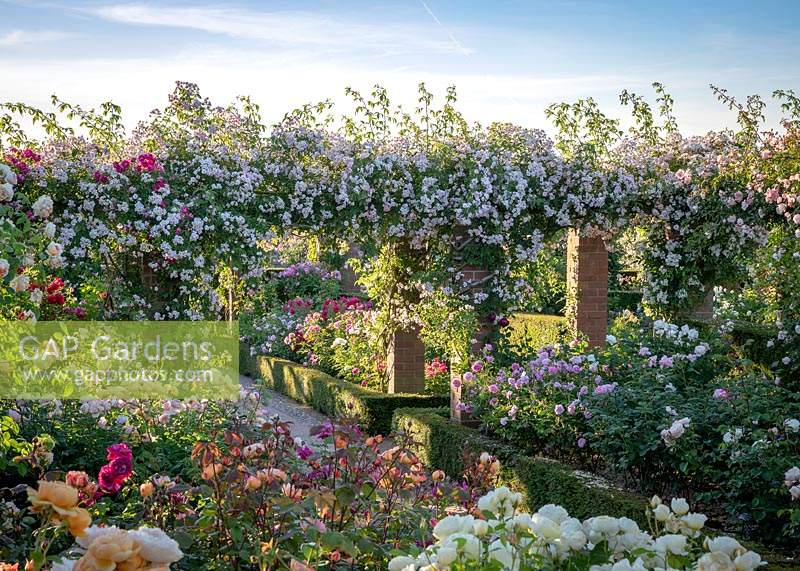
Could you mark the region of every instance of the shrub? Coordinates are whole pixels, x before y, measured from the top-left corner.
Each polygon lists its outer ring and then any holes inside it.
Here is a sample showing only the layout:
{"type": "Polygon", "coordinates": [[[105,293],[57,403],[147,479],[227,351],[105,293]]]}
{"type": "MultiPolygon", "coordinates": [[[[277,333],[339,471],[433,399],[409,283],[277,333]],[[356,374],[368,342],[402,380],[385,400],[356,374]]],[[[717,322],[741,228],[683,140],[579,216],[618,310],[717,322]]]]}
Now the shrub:
{"type": "Polygon", "coordinates": [[[532,351],[543,347],[564,342],[571,338],[568,321],[564,316],[523,313],[515,313],[510,316],[509,326],[500,329],[500,336],[496,345],[496,355],[498,362],[508,364],[527,355],[532,351]]]}

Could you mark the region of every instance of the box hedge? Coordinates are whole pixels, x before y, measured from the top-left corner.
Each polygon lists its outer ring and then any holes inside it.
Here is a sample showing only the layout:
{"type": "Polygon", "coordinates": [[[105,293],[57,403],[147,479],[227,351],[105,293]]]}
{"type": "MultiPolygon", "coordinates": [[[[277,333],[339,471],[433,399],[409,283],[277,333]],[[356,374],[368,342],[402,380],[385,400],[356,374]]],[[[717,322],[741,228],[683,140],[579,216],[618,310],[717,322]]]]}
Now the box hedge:
{"type": "Polygon", "coordinates": [[[577,471],[566,465],[552,460],[522,455],[519,450],[462,425],[451,423],[447,417],[447,409],[414,409],[396,409],[393,422],[394,430],[402,430],[413,436],[417,453],[422,461],[433,469],[441,469],[451,475],[463,474],[465,453],[477,455],[485,451],[497,457],[501,463],[501,481],[525,495],[527,506],[532,510],[549,503],[554,503],[564,506],[574,517],[585,518],[600,514],[630,517],[641,524],[645,523],[646,499],[616,488],[598,477],[577,471]]]}
{"type": "Polygon", "coordinates": [[[527,358],[533,350],[569,340],[571,336],[568,320],[563,316],[526,313],[515,313],[510,316],[509,326],[500,331],[500,336],[497,342],[496,355],[500,362],[512,362],[520,358],[527,358]]]}
{"type": "Polygon", "coordinates": [[[369,434],[386,434],[390,433],[393,414],[396,409],[407,407],[436,407],[448,405],[450,397],[438,395],[400,394],[387,394],[364,388],[347,381],[335,378],[319,370],[303,366],[287,360],[262,356],[250,356],[248,347],[243,344],[240,353],[240,370],[245,374],[255,379],[262,379],[266,387],[286,395],[293,399],[308,405],[332,418],[345,417],[355,418],[369,434]]]}

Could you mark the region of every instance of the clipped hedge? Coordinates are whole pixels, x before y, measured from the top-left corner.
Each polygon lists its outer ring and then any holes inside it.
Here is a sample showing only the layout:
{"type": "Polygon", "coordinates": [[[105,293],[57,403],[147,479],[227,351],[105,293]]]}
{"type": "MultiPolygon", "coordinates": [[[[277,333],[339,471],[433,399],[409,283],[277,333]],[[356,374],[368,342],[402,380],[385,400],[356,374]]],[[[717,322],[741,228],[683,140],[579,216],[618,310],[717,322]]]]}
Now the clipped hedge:
{"type": "Polygon", "coordinates": [[[287,360],[262,356],[250,356],[249,347],[242,345],[240,352],[240,369],[243,373],[255,379],[262,379],[266,387],[286,395],[293,399],[308,405],[332,418],[343,417],[355,418],[366,432],[373,434],[389,434],[394,411],[399,408],[418,407],[437,407],[449,405],[449,396],[436,395],[402,394],[387,394],[364,388],[347,381],[335,378],[319,370],[303,366],[287,360]]]}
{"type": "Polygon", "coordinates": [[[563,316],[526,313],[515,313],[509,317],[509,326],[502,329],[497,343],[496,356],[502,362],[511,362],[521,357],[528,357],[533,350],[569,340],[571,336],[568,320],[563,316]]]}
{"type": "Polygon", "coordinates": [[[525,495],[527,506],[531,511],[549,503],[556,503],[566,508],[570,514],[581,519],[600,514],[612,515],[617,517],[626,516],[645,526],[646,499],[616,488],[602,479],[577,471],[566,465],[549,459],[524,456],[515,448],[482,434],[474,429],[450,422],[447,416],[447,409],[421,408],[395,410],[393,422],[394,430],[403,430],[414,437],[417,454],[424,463],[432,468],[444,470],[446,474],[457,475],[464,472],[464,452],[477,455],[485,451],[499,458],[502,466],[500,476],[502,482],[525,495]]]}
{"type": "MultiPolygon", "coordinates": [[[[769,347],[769,342],[777,337],[778,329],[773,326],[741,321],[734,321],[727,332],[727,336],[730,340],[733,349],[741,356],[761,365],[768,367],[780,359],[783,355],[776,347],[769,347]]],[[[720,326],[720,322],[711,320],[688,319],[684,322],[705,334],[710,335],[716,332],[720,326]]]]}

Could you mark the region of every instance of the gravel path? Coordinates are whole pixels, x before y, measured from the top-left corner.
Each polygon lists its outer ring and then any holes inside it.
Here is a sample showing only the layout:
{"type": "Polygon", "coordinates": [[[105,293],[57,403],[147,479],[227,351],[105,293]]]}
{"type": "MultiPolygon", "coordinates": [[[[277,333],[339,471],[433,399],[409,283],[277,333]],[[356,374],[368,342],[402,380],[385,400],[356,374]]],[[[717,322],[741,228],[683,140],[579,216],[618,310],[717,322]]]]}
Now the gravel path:
{"type": "MultiPolygon", "coordinates": [[[[256,387],[265,399],[266,405],[263,407],[269,415],[277,415],[282,421],[291,422],[292,434],[312,443],[318,442],[316,438],[310,437],[309,432],[311,428],[329,421],[328,417],[310,407],[272,390],[256,385],[256,387]]],[[[253,380],[245,376],[240,376],[240,381],[243,386],[249,387],[254,386],[253,380]]]]}

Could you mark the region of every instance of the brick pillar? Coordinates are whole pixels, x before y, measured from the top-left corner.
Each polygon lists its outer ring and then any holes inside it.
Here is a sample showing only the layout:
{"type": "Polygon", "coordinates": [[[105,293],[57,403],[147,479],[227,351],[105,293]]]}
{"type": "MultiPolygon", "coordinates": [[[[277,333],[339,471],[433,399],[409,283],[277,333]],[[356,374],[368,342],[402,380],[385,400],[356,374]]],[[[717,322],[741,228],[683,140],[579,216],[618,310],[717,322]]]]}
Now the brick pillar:
{"type": "MultiPolygon", "coordinates": [[[[450,404],[451,420],[462,424],[475,426],[480,422],[460,406],[465,397],[465,392],[469,390],[469,383],[463,383],[461,371],[465,371],[470,364],[469,356],[466,363],[459,361],[455,356],[450,362],[451,374],[450,404]]],[[[479,291],[483,288],[479,283],[491,274],[486,268],[467,266],[461,270],[465,284],[475,291],[479,291]]],[[[471,353],[476,354],[483,348],[484,342],[493,329],[487,324],[482,324],[479,330],[475,332],[474,341],[470,349],[471,353]]]]}
{"type": "Polygon", "coordinates": [[[567,293],[568,305],[567,312],[573,332],[583,334],[592,346],[604,347],[607,332],[608,310],[608,253],[602,238],[580,236],[576,230],[570,229],[568,237],[567,266],[567,293]]]}
{"type": "Polygon", "coordinates": [[[387,359],[388,393],[423,393],[425,388],[425,347],[419,337],[419,328],[415,327],[408,330],[397,330],[390,341],[387,359]]]}
{"type": "MultiPolygon", "coordinates": [[[[363,290],[360,286],[356,285],[357,275],[349,265],[346,262],[340,271],[341,275],[341,287],[345,292],[362,294],[363,290]]],[[[347,258],[348,260],[352,258],[361,258],[362,253],[358,247],[351,241],[348,245],[347,258]]]]}
{"type": "Polygon", "coordinates": [[[709,286],[704,299],[689,311],[687,317],[699,320],[708,321],[713,320],[713,313],[715,297],[714,288],[709,286]]]}

